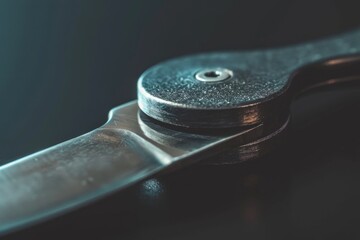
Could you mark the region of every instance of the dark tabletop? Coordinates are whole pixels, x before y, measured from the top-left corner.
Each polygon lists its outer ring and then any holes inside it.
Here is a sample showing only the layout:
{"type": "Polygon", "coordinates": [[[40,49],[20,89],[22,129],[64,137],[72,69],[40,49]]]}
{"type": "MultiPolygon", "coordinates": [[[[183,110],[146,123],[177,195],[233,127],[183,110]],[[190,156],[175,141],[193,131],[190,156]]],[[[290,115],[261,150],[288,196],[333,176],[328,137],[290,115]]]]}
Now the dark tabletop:
{"type": "MultiPolygon", "coordinates": [[[[360,26],[360,17],[357,6],[338,1],[268,1],[264,0],[240,1],[186,1],[144,0],[122,1],[71,0],[65,1],[31,0],[0,0],[0,129],[0,164],[4,164],[20,157],[69,139],[96,128],[106,121],[108,109],[136,98],[136,78],[148,67],[166,59],[200,52],[260,48],[286,45],[328,36],[360,26]]],[[[360,239],[360,206],[360,125],[360,88],[333,89],[303,96],[293,105],[293,118],[288,138],[282,148],[261,159],[237,165],[217,166],[196,165],[165,175],[161,175],[68,214],[8,235],[4,240],[43,239],[360,239]]]]}

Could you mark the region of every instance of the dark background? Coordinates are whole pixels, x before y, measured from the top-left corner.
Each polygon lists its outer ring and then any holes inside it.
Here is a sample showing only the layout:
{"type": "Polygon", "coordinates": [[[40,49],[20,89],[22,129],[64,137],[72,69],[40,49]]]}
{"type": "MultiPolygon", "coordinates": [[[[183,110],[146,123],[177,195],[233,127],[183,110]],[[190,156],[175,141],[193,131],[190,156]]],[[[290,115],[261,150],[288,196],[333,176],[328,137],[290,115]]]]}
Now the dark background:
{"type": "MultiPolygon", "coordinates": [[[[359,27],[360,17],[358,5],[343,1],[276,1],[262,0],[240,1],[191,1],[139,0],[127,1],[83,0],[54,1],[44,0],[2,0],[0,4],[0,164],[4,164],[20,157],[90,131],[104,123],[111,108],[136,98],[136,82],[139,75],[147,68],[165,59],[206,51],[235,50],[281,46],[324,37],[359,27]]],[[[283,149],[263,159],[234,166],[195,166],[142,183],[89,206],[39,225],[8,235],[5,239],[229,239],[359,239],[360,211],[360,151],[359,124],[360,89],[323,92],[302,98],[294,106],[294,118],[291,134],[283,149]]]]}

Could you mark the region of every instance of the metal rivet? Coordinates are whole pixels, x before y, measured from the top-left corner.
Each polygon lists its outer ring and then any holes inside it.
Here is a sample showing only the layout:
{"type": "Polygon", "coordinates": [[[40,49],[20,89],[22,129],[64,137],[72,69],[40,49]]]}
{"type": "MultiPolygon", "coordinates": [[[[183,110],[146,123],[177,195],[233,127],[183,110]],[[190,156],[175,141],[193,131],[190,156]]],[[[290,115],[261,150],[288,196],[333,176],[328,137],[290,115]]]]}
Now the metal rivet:
{"type": "Polygon", "coordinates": [[[200,81],[207,82],[213,82],[222,81],[230,78],[233,76],[233,72],[230,70],[223,68],[216,68],[212,69],[205,69],[198,72],[195,76],[196,79],[200,81]]]}

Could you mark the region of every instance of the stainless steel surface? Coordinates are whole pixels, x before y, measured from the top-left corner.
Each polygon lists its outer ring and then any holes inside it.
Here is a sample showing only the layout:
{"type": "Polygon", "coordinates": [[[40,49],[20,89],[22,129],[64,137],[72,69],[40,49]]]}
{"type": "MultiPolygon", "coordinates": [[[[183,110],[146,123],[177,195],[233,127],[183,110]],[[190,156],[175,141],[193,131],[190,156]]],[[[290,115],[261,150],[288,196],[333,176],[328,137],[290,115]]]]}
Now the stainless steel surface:
{"type": "Polygon", "coordinates": [[[288,47],[262,50],[235,52],[218,52],[178,58],[156,65],[145,72],[141,77],[138,83],[138,99],[141,110],[151,117],[160,121],[180,126],[199,128],[211,128],[245,126],[267,121],[275,115],[288,111],[293,95],[314,84],[329,80],[360,75],[360,30],[354,32],[323,40],[288,47]],[[196,79],[195,74],[203,69],[210,69],[220,67],[233,70],[233,76],[231,81],[219,81],[212,84],[204,84],[196,79]]]}
{"type": "Polygon", "coordinates": [[[162,171],[171,170],[206,159],[217,158],[213,163],[234,163],[226,161],[227,156],[235,154],[237,162],[259,157],[279,145],[289,123],[291,98],[301,91],[311,87],[348,81],[359,74],[360,59],[358,55],[341,56],[341,54],[358,54],[360,50],[359,40],[360,31],[336,39],[282,49],[237,53],[208,54],[171,61],[148,70],[140,79],[138,84],[139,102],[134,101],[116,108],[110,112],[108,122],[103,126],[87,134],[0,167],[0,233],[65,212],[70,209],[140,181],[162,171]],[[213,78],[217,80],[209,84],[195,80],[196,76],[208,80],[213,78]],[[219,69],[219,62],[225,68],[219,69]]]}
{"type": "Polygon", "coordinates": [[[196,72],[195,78],[200,81],[207,82],[216,82],[226,80],[232,77],[233,76],[233,72],[231,70],[222,68],[214,68],[212,69],[208,69],[202,70],[197,73],[196,72]]]}
{"type": "Polygon", "coordinates": [[[135,101],[113,109],[110,113],[108,122],[103,126],[89,133],[0,167],[0,233],[38,221],[63,212],[97,198],[128,186],[167,168],[190,163],[226,150],[235,145],[241,145],[253,141],[255,136],[262,132],[261,124],[245,131],[217,134],[203,134],[189,133],[168,129],[154,124],[147,126],[138,114],[137,102],[135,101]],[[160,140],[156,137],[160,135],[160,140]]]}

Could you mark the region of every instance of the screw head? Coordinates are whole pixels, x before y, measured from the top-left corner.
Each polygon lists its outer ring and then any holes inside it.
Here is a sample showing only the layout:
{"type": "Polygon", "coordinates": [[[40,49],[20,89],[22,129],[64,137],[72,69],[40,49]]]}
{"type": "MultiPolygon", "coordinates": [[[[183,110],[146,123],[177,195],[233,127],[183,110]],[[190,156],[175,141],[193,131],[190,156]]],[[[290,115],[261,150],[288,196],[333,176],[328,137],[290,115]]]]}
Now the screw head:
{"type": "Polygon", "coordinates": [[[233,76],[233,72],[231,70],[223,68],[214,68],[212,69],[206,69],[202,70],[197,73],[196,72],[195,78],[200,81],[207,82],[216,82],[225,80],[229,79],[233,76]]]}

